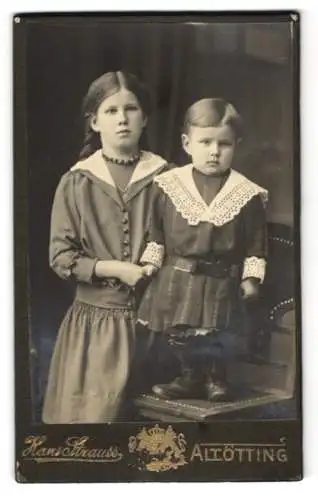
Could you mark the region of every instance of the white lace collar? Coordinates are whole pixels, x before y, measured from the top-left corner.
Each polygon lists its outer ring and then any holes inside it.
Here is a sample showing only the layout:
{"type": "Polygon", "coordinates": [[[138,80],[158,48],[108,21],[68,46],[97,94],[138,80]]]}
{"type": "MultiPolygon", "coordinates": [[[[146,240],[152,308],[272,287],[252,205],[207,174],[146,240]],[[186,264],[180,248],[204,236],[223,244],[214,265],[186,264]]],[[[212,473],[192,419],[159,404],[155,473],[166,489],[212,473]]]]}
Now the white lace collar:
{"type": "Polygon", "coordinates": [[[193,165],[190,164],[183,167],[177,168],[156,177],[155,181],[168,196],[178,212],[182,217],[188,221],[189,225],[197,225],[201,222],[209,222],[217,226],[222,226],[236,217],[244,206],[256,195],[260,195],[265,204],[268,197],[267,191],[263,188],[254,183],[235,170],[231,170],[230,174],[224,185],[213,200],[210,205],[207,205],[197,188],[192,175],[193,165]]]}
{"type": "MultiPolygon", "coordinates": [[[[115,188],[117,187],[102,156],[102,150],[100,149],[86,159],[79,161],[76,165],[71,168],[71,171],[79,170],[88,171],[98,178],[115,188]]],[[[141,158],[135,168],[127,186],[126,190],[133,184],[157,172],[166,162],[165,160],[158,155],[147,151],[143,151],[141,158]]]]}

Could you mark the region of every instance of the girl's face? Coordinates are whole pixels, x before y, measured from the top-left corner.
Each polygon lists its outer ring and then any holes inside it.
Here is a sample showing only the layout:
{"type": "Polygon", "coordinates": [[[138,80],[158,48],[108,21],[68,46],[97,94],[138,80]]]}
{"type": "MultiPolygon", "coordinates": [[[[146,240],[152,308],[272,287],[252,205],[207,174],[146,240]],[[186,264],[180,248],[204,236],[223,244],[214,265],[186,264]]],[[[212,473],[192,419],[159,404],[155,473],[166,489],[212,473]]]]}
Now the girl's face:
{"type": "Polygon", "coordinates": [[[138,100],[133,93],[125,89],[121,89],[120,91],[104,100],[100,105],[95,116],[92,118],[91,125],[92,129],[100,134],[102,144],[104,148],[115,152],[132,153],[136,152],[142,131],[146,123],[146,118],[143,113],[142,109],[138,100]]]}
{"type": "Polygon", "coordinates": [[[194,167],[207,175],[211,175],[226,172],[231,166],[236,144],[236,137],[231,127],[227,125],[218,127],[217,126],[205,127],[190,126],[188,134],[182,134],[182,140],[183,148],[192,158],[192,162],[194,167]]]}

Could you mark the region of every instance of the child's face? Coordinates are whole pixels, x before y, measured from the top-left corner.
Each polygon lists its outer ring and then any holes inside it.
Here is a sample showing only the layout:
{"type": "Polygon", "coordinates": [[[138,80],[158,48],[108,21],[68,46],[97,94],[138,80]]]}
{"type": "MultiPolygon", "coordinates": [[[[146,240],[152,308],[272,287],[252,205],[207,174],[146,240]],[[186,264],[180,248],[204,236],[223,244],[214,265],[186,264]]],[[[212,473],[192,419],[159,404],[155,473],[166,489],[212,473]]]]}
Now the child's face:
{"type": "Polygon", "coordinates": [[[135,149],[138,145],[143,128],[147,122],[138,100],[134,94],[125,89],[121,89],[119,92],[105,99],[99,107],[96,114],[92,119],[91,126],[94,131],[100,133],[102,144],[107,146],[116,151],[128,152],[135,149]]]}
{"type": "Polygon", "coordinates": [[[192,157],[193,166],[207,175],[211,175],[225,172],[230,168],[235,150],[236,140],[233,130],[228,125],[217,127],[213,126],[209,127],[201,127],[191,126],[188,133],[182,135],[182,141],[184,150],[192,157]]]}

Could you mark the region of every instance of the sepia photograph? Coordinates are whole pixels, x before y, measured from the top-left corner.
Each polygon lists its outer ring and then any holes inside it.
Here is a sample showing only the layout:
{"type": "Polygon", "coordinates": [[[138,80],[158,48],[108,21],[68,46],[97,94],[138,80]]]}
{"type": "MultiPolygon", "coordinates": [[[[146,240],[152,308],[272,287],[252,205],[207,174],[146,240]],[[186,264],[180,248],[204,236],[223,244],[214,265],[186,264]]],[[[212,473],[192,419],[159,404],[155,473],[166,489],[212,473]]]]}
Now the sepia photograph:
{"type": "Polygon", "coordinates": [[[299,81],[299,13],[263,13],[253,14],[166,15],[108,14],[17,14],[14,18],[14,125],[15,199],[16,343],[17,481],[22,482],[56,482],[128,480],[193,481],[301,479],[301,393],[300,226],[299,81]]]}

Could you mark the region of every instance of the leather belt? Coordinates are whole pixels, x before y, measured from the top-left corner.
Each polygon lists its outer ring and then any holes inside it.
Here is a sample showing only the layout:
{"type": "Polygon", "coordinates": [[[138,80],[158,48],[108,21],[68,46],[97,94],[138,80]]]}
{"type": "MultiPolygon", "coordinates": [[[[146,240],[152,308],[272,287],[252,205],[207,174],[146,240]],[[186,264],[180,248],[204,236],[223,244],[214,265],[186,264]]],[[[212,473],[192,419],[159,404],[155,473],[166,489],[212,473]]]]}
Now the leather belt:
{"type": "Polygon", "coordinates": [[[165,259],[165,264],[172,265],[176,269],[193,274],[198,274],[216,278],[234,277],[237,274],[238,266],[234,264],[229,264],[221,260],[208,261],[201,259],[186,258],[175,256],[170,256],[165,259]]]}

